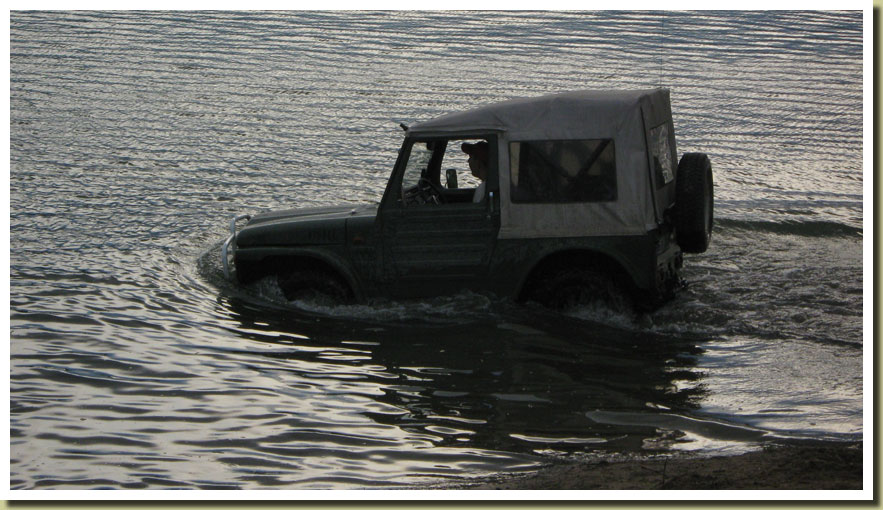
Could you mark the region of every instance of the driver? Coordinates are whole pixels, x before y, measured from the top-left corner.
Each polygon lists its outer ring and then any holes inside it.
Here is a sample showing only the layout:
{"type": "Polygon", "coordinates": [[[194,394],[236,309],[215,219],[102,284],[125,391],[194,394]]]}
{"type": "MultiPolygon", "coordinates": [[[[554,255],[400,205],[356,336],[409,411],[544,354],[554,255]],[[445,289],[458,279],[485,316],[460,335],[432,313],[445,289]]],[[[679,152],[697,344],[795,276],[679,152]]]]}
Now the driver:
{"type": "Polygon", "coordinates": [[[462,143],[461,150],[469,156],[468,162],[472,175],[481,180],[481,184],[476,189],[473,196],[473,203],[479,203],[484,199],[486,183],[489,151],[489,146],[486,140],[474,143],[462,143]]]}

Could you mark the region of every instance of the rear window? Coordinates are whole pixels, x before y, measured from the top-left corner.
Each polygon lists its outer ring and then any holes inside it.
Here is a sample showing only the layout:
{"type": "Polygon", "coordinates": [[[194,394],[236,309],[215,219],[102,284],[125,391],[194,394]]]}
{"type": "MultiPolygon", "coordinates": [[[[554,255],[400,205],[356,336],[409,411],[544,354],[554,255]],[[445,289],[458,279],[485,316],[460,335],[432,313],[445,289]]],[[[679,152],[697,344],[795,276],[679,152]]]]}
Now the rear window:
{"type": "Polygon", "coordinates": [[[661,187],[674,181],[674,167],[671,154],[671,147],[669,141],[669,133],[668,124],[663,124],[650,130],[650,147],[653,158],[653,165],[656,177],[657,188],[661,187]]]}
{"type": "Polygon", "coordinates": [[[511,201],[517,203],[554,203],[615,201],[617,196],[614,140],[610,139],[593,139],[589,140],[554,140],[510,142],[511,201]]]}

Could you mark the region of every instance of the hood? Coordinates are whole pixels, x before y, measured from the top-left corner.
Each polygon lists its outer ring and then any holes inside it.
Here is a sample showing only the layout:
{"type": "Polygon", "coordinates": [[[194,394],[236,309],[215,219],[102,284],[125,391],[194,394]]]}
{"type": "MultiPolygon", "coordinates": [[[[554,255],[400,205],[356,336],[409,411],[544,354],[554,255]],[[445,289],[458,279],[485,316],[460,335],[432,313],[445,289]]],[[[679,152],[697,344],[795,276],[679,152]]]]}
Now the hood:
{"type": "Polygon", "coordinates": [[[375,217],[377,208],[376,203],[367,205],[351,205],[281,210],[255,215],[237,235],[236,242],[238,247],[313,245],[341,244],[345,242],[346,223],[349,218],[375,217]]]}

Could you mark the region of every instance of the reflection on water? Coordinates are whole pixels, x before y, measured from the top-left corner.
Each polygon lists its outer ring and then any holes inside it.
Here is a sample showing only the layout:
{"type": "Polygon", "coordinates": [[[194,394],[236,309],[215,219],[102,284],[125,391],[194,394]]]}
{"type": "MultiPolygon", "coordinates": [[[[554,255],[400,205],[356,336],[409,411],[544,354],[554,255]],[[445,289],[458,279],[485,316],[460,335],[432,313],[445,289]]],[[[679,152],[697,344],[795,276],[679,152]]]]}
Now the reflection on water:
{"type": "Polygon", "coordinates": [[[611,427],[588,418],[585,412],[600,409],[647,413],[656,410],[683,411],[696,408],[703,395],[700,373],[693,369],[701,350],[688,340],[622,329],[503,304],[493,312],[464,324],[455,316],[449,316],[449,324],[426,323],[418,306],[405,311],[413,316],[394,323],[359,323],[328,316],[302,315],[292,309],[283,314],[231,299],[228,305],[240,324],[237,330],[246,339],[277,347],[269,351],[255,350],[252,355],[286,361],[287,370],[306,382],[321,372],[324,392],[340,385],[367,384],[373,386],[372,400],[385,406],[383,412],[365,412],[372,420],[430,438],[437,445],[513,452],[607,450],[636,449],[646,440],[647,427],[611,427]]]}

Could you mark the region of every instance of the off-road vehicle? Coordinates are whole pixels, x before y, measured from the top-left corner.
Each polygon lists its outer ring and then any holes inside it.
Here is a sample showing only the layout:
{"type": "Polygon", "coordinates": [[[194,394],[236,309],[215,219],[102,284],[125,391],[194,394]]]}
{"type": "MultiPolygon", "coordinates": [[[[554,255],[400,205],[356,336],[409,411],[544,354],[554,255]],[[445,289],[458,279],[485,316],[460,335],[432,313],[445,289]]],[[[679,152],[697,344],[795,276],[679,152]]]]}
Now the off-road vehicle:
{"type": "Polygon", "coordinates": [[[668,89],[647,90],[581,91],[509,100],[403,127],[406,134],[380,204],[283,210],[235,217],[222,251],[224,271],[244,283],[273,275],[289,300],[318,293],[342,301],[364,301],[374,297],[415,298],[455,293],[466,289],[559,308],[594,298],[646,308],[657,307],[681,287],[682,254],[706,251],[713,227],[712,168],[706,154],[686,153],[678,162],[668,89]],[[238,232],[237,221],[249,220],[238,232]]]}

